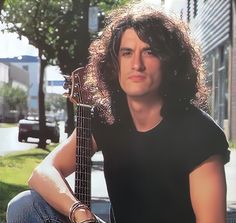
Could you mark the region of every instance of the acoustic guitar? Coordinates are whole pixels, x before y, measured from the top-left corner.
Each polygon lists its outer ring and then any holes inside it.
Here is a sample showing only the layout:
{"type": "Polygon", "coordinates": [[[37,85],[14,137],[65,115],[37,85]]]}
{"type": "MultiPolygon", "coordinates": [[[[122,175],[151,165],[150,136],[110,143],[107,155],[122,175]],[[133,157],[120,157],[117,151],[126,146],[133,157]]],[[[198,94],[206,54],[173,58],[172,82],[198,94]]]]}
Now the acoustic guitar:
{"type": "Polygon", "coordinates": [[[89,207],[91,207],[91,156],[92,150],[91,145],[92,147],[91,128],[91,120],[93,113],[93,107],[87,104],[86,103],[86,92],[81,92],[83,82],[84,68],[79,68],[72,72],[71,76],[64,76],[66,80],[65,81],[64,88],[68,88],[68,93],[64,93],[64,96],[68,97],[72,103],[73,103],[77,106],[76,119],[76,135],[77,139],[76,144],[76,162],[75,179],[75,183],[74,194],[76,198],[89,207]]]}
{"type": "MultiPolygon", "coordinates": [[[[64,96],[69,98],[71,102],[77,106],[76,119],[76,135],[77,139],[76,144],[76,162],[75,179],[75,183],[74,194],[76,198],[84,204],[91,208],[91,172],[92,164],[91,160],[92,150],[92,141],[91,122],[92,120],[94,107],[88,104],[86,100],[86,92],[81,90],[82,88],[84,73],[84,68],[79,68],[72,72],[71,76],[64,76],[66,80],[64,88],[68,89],[68,93],[65,93],[64,96]]],[[[115,223],[115,221],[112,208],[110,208],[110,223],[115,223]]]]}

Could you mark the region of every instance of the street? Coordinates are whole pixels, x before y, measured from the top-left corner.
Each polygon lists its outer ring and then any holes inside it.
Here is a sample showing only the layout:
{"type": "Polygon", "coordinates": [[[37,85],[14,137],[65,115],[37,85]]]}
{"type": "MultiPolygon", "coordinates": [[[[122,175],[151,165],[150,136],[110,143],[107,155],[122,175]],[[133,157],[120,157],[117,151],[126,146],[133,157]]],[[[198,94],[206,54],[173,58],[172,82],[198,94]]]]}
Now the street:
{"type": "Polygon", "coordinates": [[[12,127],[8,128],[0,128],[0,139],[1,137],[0,144],[0,156],[2,156],[10,152],[25,150],[33,148],[37,146],[37,144],[29,143],[22,143],[18,142],[18,127],[12,127]]]}
{"type": "MultiPolygon", "coordinates": [[[[8,128],[0,128],[0,156],[2,156],[8,153],[13,152],[30,149],[33,148],[37,147],[37,145],[38,139],[30,138],[29,138],[27,143],[18,142],[18,127],[12,127],[8,128]]],[[[66,139],[67,135],[67,134],[64,133],[64,122],[59,122],[60,134],[60,142],[64,141],[66,139]]]]}

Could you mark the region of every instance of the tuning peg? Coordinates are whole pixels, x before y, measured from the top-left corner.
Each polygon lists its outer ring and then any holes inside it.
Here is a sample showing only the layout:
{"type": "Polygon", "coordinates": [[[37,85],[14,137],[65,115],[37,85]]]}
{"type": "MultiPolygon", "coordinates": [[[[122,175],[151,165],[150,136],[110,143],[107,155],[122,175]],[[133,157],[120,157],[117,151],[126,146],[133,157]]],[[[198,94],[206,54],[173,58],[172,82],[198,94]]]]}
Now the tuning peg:
{"type": "Polygon", "coordinates": [[[63,77],[67,80],[71,80],[71,75],[63,75],[63,77]]]}
{"type": "Polygon", "coordinates": [[[71,88],[71,82],[65,80],[65,82],[63,84],[63,88],[66,90],[70,88],[71,88]]]}
{"type": "Polygon", "coordinates": [[[66,79],[65,80],[63,84],[63,88],[67,90],[67,89],[71,88],[72,81],[71,83],[71,77],[68,75],[64,75],[62,76],[66,79]]]}

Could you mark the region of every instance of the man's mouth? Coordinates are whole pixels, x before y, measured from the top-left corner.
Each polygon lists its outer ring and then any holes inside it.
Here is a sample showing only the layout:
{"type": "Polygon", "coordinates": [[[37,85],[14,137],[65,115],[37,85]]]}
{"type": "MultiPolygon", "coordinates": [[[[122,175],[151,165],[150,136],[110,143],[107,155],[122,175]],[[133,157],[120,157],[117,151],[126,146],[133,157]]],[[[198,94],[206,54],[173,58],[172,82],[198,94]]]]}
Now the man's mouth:
{"type": "Polygon", "coordinates": [[[145,75],[141,74],[133,74],[129,76],[128,79],[133,81],[136,82],[142,81],[146,78],[145,75]]]}

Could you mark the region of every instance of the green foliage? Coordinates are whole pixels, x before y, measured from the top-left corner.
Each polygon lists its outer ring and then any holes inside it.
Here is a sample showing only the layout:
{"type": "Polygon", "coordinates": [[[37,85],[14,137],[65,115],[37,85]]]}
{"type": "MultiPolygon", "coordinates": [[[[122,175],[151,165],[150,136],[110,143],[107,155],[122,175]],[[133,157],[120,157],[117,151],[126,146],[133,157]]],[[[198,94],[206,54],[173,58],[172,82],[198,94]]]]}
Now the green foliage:
{"type": "Polygon", "coordinates": [[[19,34],[19,36],[26,36],[31,44],[38,48],[41,54],[43,59],[46,59],[48,63],[59,65],[62,73],[67,74],[72,73],[70,72],[79,66],[84,65],[87,59],[87,53],[83,46],[88,47],[89,37],[88,31],[84,30],[84,26],[87,24],[85,20],[87,19],[85,12],[88,1],[76,0],[78,1],[62,0],[55,1],[53,0],[44,1],[34,0],[9,0],[5,3],[4,11],[1,20],[7,24],[7,30],[11,32],[15,32],[19,34]]]}
{"type": "Polygon", "coordinates": [[[17,123],[18,124],[15,123],[0,123],[0,128],[8,128],[15,127],[19,124],[17,123]]]}
{"type": "MultiPolygon", "coordinates": [[[[41,71],[48,64],[59,65],[62,74],[70,75],[72,71],[87,64],[88,56],[88,49],[90,42],[90,35],[88,29],[88,14],[89,6],[98,4],[106,11],[116,4],[123,3],[125,0],[85,0],[19,0],[5,0],[4,9],[0,17],[0,21],[4,22],[7,26],[7,30],[11,32],[16,32],[20,37],[24,36],[28,38],[30,44],[34,45],[39,51],[39,55],[41,62],[41,71]]],[[[40,130],[46,124],[43,124],[45,107],[44,106],[43,81],[43,71],[40,72],[39,97],[40,130]]],[[[68,129],[72,132],[74,128],[73,123],[73,110],[72,105],[68,103],[67,105],[68,117],[68,129]]]]}
{"type": "MultiPolygon", "coordinates": [[[[19,152],[0,157],[0,202],[1,200],[0,207],[0,222],[5,222],[5,217],[7,204],[14,196],[20,192],[25,190],[28,188],[27,181],[33,170],[41,161],[43,159],[48,155],[48,151],[36,149],[26,150],[28,151],[19,152]]],[[[50,152],[53,148],[55,147],[50,147],[50,152]]]]}
{"type": "Polygon", "coordinates": [[[46,107],[48,111],[52,111],[57,112],[55,111],[61,110],[66,108],[66,98],[63,97],[59,94],[48,94],[46,98],[45,105],[46,103],[46,107]]]}
{"type": "Polygon", "coordinates": [[[86,64],[88,55],[88,48],[90,41],[90,36],[88,32],[88,11],[89,5],[97,5],[104,11],[108,11],[113,7],[129,1],[125,0],[86,0],[88,1],[80,0],[42,0],[44,1],[36,0],[9,0],[5,2],[4,8],[4,12],[0,18],[3,22],[7,24],[7,30],[11,32],[15,32],[19,34],[19,36],[26,36],[29,40],[30,44],[34,45],[42,54],[42,58],[46,59],[48,63],[59,66],[63,74],[70,74],[75,69],[86,64]]]}
{"type": "Polygon", "coordinates": [[[1,15],[1,11],[4,3],[4,0],[1,0],[0,3],[0,13],[1,15]]]}
{"type": "Polygon", "coordinates": [[[131,1],[129,0],[107,0],[105,1],[98,1],[98,3],[97,3],[100,8],[105,12],[107,12],[114,8],[115,7],[119,7],[117,6],[123,5],[131,1]]]}
{"type": "Polygon", "coordinates": [[[22,111],[27,109],[27,95],[25,91],[18,87],[15,88],[10,86],[9,84],[3,84],[0,89],[0,96],[4,97],[4,101],[8,106],[10,110],[18,110],[22,111]]]}
{"type": "Polygon", "coordinates": [[[236,142],[232,141],[229,142],[229,147],[231,150],[235,150],[236,148],[236,142]]]}

